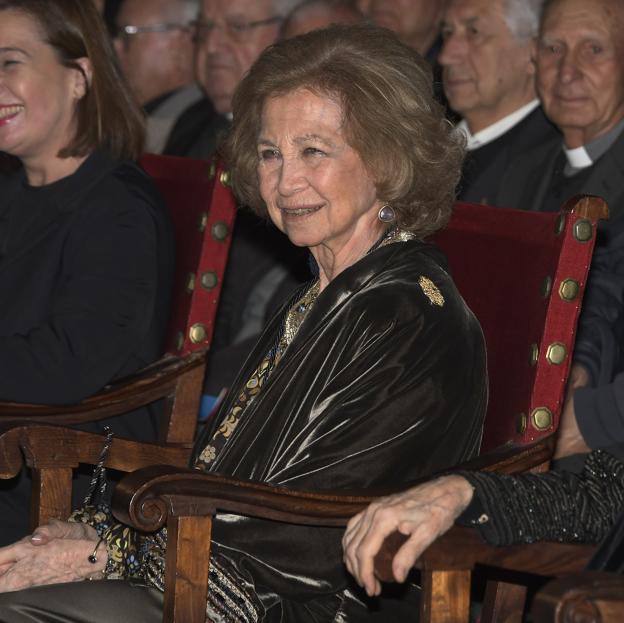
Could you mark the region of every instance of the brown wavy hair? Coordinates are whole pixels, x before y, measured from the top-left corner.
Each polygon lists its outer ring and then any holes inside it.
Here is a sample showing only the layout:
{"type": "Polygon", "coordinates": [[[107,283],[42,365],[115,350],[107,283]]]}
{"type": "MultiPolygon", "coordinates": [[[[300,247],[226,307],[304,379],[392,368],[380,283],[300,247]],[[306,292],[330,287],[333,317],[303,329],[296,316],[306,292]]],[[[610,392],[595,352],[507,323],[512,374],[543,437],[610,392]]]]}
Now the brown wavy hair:
{"type": "Polygon", "coordinates": [[[0,0],[0,20],[2,11],[10,10],[18,11],[29,16],[39,25],[44,41],[54,48],[62,66],[82,71],[76,59],[88,58],[92,68],[92,78],[85,95],[76,105],[77,129],[74,138],[58,154],[62,157],[86,156],[99,146],[106,146],[116,158],[136,159],[142,152],[145,134],[143,113],[133,97],[118,66],[109,35],[101,17],[91,0],[0,0]]]}
{"type": "Polygon", "coordinates": [[[241,82],[233,98],[233,126],[222,147],[222,154],[230,170],[234,190],[241,202],[267,218],[267,209],[259,193],[257,144],[263,106],[267,99],[303,88],[338,101],[342,106],[346,139],[359,155],[376,184],[378,199],[394,206],[399,226],[423,237],[442,227],[449,218],[464,154],[463,142],[457,137],[440,104],[434,100],[431,67],[418,53],[401,43],[394,33],[379,27],[363,25],[337,25],[276,43],[265,50],[241,82]]]}

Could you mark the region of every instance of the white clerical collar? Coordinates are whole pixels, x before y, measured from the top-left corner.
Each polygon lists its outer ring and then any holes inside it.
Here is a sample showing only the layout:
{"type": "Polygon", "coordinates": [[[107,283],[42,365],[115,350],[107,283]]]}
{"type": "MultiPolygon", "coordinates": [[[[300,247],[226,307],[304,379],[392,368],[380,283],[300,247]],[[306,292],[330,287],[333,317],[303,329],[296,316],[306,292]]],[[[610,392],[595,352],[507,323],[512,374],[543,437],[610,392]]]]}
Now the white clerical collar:
{"type": "Polygon", "coordinates": [[[564,146],[564,151],[568,162],[571,168],[575,170],[586,168],[592,166],[593,162],[584,145],[573,149],[569,149],[564,146]]]}
{"type": "Polygon", "coordinates": [[[567,149],[564,143],[563,149],[567,159],[567,163],[564,169],[564,174],[570,176],[582,169],[589,167],[605,154],[617,140],[624,131],[624,118],[608,132],[596,138],[582,146],[574,149],[567,149]]]}
{"type": "Polygon", "coordinates": [[[469,152],[485,145],[500,137],[525,118],[539,106],[539,100],[535,99],[525,105],[491,125],[481,130],[474,134],[471,133],[465,120],[460,121],[457,126],[457,130],[465,134],[467,141],[466,147],[469,152]]]}

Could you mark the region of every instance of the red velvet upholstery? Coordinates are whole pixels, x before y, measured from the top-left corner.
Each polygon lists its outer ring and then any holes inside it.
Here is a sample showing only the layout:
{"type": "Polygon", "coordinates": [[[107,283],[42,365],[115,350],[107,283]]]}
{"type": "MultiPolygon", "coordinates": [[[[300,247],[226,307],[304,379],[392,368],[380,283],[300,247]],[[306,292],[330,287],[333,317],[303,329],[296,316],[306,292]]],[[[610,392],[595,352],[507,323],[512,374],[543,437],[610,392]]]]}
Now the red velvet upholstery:
{"type": "Polygon", "coordinates": [[[462,203],[457,203],[448,227],[434,236],[434,240],[447,256],[451,272],[466,301],[481,323],[487,343],[490,395],[482,448],[483,453],[511,441],[524,444],[552,433],[558,424],[565,384],[568,375],[577,319],[594,241],[580,242],[573,237],[573,229],[580,216],[571,213],[563,222],[561,213],[539,213],[462,203]],[[579,293],[572,302],[564,301],[558,292],[564,279],[573,279],[579,283],[579,293]],[[548,347],[555,342],[565,345],[567,355],[562,363],[553,366],[546,358],[548,347]],[[537,408],[547,407],[553,416],[550,426],[539,418],[531,417],[537,408]],[[537,362],[530,362],[534,344],[539,348],[537,362]]]}
{"type": "Polygon", "coordinates": [[[214,162],[150,154],[145,154],[141,159],[141,165],[154,179],[169,208],[175,230],[176,250],[176,267],[172,305],[172,312],[165,344],[166,353],[183,354],[209,346],[230,243],[236,208],[233,196],[227,185],[227,173],[214,162]]]}

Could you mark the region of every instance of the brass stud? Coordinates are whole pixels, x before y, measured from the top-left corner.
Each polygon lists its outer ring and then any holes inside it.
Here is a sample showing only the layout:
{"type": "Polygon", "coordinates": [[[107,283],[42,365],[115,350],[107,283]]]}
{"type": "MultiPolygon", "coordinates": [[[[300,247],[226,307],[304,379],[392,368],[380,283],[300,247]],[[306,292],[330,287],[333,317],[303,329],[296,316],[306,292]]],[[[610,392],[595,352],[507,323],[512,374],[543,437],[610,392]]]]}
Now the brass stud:
{"type": "Polygon", "coordinates": [[[526,431],[527,425],[527,417],[525,413],[520,413],[516,418],[516,429],[518,434],[522,434],[526,431]]]}
{"type": "Polygon", "coordinates": [[[202,287],[208,290],[212,289],[217,286],[218,282],[218,278],[216,273],[212,271],[209,271],[202,274],[201,279],[201,283],[202,287]]]}
{"type": "Polygon", "coordinates": [[[551,292],[552,288],[553,281],[551,277],[550,276],[546,276],[543,281],[541,290],[542,292],[542,296],[547,299],[551,292]]]}
{"type": "Polygon", "coordinates": [[[573,235],[576,240],[582,243],[587,242],[592,239],[593,233],[593,228],[592,224],[589,220],[585,219],[580,219],[575,223],[573,231],[573,235]]]}
{"type": "Polygon", "coordinates": [[[176,347],[178,351],[181,351],[183,347],[184,343],[184,335],[182,332],[178,332],[176,336],[176,347]]]}
{"type": "Polygon", "coordinates": [[[538,344],[534,343],[530,345],[529,358],[529,362],[530,366],[535,366],[537,363],[539,355],[539,349],[538,344]]]}
{"type": "Polygon", "coordinates": [[[564,214],[561,214],[558,218],[555,225],[555,235],[559,235],[564,231],[565,227],[566,218],[564,214]]]}
{"type": "Polygon", "coordinates": [[[552,424],[553,420],[553,416],[551,411],[546,407],[539,407],[534,410],[531,415],[531,420],[534,428],[540,431],[547,430],[552,424]]]}
{"type": "Polygon", "coordinates": [[[580,288],[579,281],[569,278],[562,281],[559,288],[559,295],[562,300],[570,302],[575,300],[579,294],[580,288]]]}
{"type": "Polygon", "coordinates": [[[187,278],[187,283],[186,288],[188,292],[193,292],[193,291],[195,287],[195,274],[190,272],[187,278]]]}
{"type": "Polygon", "coordinates": [[[229,228],[224,222],[218,222],[213,225],[212,230],[212,235],[214,239],[218,241],[222,241],[226,239],[229,233],[229,228]]]}
{"type": "Polygon", "coordinates": [[[207,213],[201,213],[200,218],[199,225],[198,230],[199,228],[200,233],[203,233],[205,231],[208,221],[208,217],[207,213]]]}
{"type": "Polygon", "coordinates": [[[231,185],[230,174],[228,171],[223,171],[220,176],[220,181],[223,185],[227,187],[231,185]]]}
{"type": "Polygon", "coordinates": [[[205,340],[207,336],[207,331],[205,325],[200,323],[196,323],[190,328],[189,333],[190,340],[195,344],[197,344],[205,340]]]}
{"type": "Polygon", "coordinates": [[[549,345],[547,349],[546,356],[547,361],[553,365],[559,365],[564,362],[567,354],[567,350],[565,344],[558,342],[554,342],[549,345]]]}
{"type": "Polygon", "coordinates": [[[208,170],[208,179],[211,180],[215,177],[216,171],[216,166],[214,160],[210,162],[208,170]]]}

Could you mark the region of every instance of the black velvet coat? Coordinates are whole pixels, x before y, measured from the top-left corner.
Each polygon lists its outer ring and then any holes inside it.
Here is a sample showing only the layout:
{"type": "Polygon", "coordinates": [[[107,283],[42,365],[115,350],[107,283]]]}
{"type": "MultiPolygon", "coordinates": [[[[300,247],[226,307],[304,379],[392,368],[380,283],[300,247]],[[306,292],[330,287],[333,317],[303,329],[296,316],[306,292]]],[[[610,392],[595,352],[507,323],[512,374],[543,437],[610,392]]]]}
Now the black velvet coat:
{"type": "MultiPolygon", "coordinates": [[[[336,277],[321,293],[277,367],[243,415],[234,432],[214,462],[212,471],[296,488],[344,491],[361,487],[380,488],[397,485],[456,464],[478,452],[487,397],[484,343],[480,327],[441,265],[438,252],[422,242],[410,241],[382,246],[336,277]]],[[[254,607],[268,621],[321,621],[346,620],[363,607],[348,589],[353,587],[341,560],[341,530],[292,526],[240,516],[220,516],[214,528],[214,560],[237,585],[243,587],[254,607]]],[[[269,324],[233,386],[242,386],[278,338],[283,320],[283,312],[269,324]]],[[[197,454],[206,445],[237,394],[232,391],[212,425],[198,441],[197,454]]]]}

